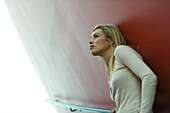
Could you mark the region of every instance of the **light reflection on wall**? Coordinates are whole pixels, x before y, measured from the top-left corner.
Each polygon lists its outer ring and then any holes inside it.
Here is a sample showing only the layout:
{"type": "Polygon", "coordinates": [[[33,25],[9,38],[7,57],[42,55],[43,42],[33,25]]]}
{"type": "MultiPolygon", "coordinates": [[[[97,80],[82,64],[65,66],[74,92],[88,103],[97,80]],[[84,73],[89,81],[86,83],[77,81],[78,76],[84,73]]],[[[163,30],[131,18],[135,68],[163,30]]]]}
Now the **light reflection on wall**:
{"type": "Polygon", "coordinates": [[[32,66],[20,40],[14,25],[8,11],[5,3],[4,0],[0,0],[0,53],[0,113],[57,113],[53,106],[46,102],[45,101],[48,97],[37,75],[32,66]]]}

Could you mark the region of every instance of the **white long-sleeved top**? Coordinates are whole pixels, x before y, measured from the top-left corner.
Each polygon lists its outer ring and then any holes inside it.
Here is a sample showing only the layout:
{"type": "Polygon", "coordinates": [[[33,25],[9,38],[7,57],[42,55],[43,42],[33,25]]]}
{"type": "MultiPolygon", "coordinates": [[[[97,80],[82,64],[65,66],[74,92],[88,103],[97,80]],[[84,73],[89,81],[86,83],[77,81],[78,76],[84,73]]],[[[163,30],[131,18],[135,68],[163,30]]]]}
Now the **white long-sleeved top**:
{"type": "Polygon", "coordinates": [[[140,54],[139,54],[134,50],[128,46],[124,45],[120,45],[115,48],[115,49],[114,53],[115,57],[114,69],[112,75],[111,80],[108,82],[110,86],[110,96],[112,100],[116,103],[116,107],[117,113],[153,113],[152,108],[155,96],[157,82],[157,78],[155,74],[152,71],[144,62],[140,54]]]}

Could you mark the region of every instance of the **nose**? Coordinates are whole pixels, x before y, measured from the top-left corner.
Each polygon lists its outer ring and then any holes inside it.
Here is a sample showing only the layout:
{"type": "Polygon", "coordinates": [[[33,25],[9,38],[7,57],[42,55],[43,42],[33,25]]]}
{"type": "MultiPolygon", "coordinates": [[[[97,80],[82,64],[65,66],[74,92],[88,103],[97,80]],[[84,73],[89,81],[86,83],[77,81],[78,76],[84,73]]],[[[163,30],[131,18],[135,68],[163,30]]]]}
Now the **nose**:
{"type": "Polygon", "coordinates": [[[92,39],[91,41],[90,39],[89,44],[93,44],[92,39]]]}

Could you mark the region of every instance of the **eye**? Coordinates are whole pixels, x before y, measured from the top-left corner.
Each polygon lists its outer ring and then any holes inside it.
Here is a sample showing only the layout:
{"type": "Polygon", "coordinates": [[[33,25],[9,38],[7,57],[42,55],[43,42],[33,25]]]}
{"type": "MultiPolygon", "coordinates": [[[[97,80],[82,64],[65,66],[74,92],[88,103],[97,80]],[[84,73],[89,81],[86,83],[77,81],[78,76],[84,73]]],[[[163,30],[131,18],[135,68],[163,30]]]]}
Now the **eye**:
{"type": "Polygon", "coordinates": [[[100,36],[97,35],[94,36],[95,38],[100,36]]]}

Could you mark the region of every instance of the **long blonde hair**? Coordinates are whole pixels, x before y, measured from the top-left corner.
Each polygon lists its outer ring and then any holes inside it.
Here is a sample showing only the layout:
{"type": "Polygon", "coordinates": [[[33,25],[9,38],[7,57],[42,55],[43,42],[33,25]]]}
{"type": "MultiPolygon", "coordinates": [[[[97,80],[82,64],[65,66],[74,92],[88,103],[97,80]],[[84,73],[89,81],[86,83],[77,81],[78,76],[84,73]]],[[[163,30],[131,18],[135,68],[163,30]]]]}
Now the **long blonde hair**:
{"type": "Polygon", "coordinates": [[[113,38],[115,42],[111,45],[112,52],[111,55],[109,63],[107,63],[105,59],[103,57],[99,56],[98,57],[99,60],[104,62],[104,64],[107,74],[107,75],[110,80],[112,76],[112,72],[114,68],[114,64],[115,60],[114,52],[115,48],[119,45],[127,45],[125,40],[122,34],[119,29],[115,26],[111,24],[106,24],[102,25],[104,24],[98,24],[100,25],[96,25],[93,29],[92,31],[94,32],[96,29],[100,29],[101,28],[106,38],[107,41],[108,39],[108,41],[112,38],[113,38]]]}

